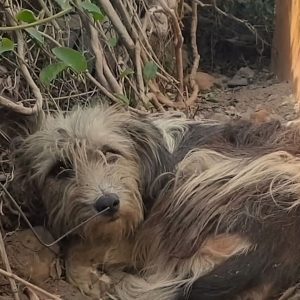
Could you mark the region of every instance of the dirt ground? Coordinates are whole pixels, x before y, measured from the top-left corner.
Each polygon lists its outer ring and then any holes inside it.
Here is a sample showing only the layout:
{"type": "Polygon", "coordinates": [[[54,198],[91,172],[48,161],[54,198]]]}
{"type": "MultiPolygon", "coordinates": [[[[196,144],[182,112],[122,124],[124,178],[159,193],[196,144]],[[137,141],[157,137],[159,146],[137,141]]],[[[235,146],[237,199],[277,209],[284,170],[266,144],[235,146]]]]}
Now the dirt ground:
{"type": "MultiPolygon", "coordinates": [[[[298,108],[289,83],[283,82],[279,83],[273,77],[272,79],[268,73],[257,75],[255,82],[243,87],[216,89],[202,95],[198,102],[197,110],[193,113],[196,119],[202,118],[211,119],[224,120],[244,118],[253,118],[253,113],[261,111],[264,117],[266,112],[277,118],[289,121],[298,117],[298,108]]],[[[63,268],[58,257],[50,251],[41,247],[30,233],[20,234],[15,232],[13,233],[7,233],[5,237],[6,248],[13,273],[24,279],[30,280],[54,295],[59,295],[61,299],[72,300],[84,300],[89,298],[84,296],[77,290],[64,281],[63,276],[63,268]]],[[[9,283],[5,277],[0,276],[0,300],[14,299],[11,290],[9,283]]],[[[29,296],[30,291],[23,289],[25,285],[21,285],[22,299],[51,299],[37,292],[38,298],[34,298],[34,293],[29,296]]]]}
{"type": "Polygon", "coordinates": [[[290,83],[286,82],[279,82],[274,78],[265,80],[264,78],[259,78],[256,82],[243,87],[219,89],[216,89],[208,93],[204,94],[198,103],[198,109],[197,118],[216,119],[216,120],[225,121],[231,119],[239,119],[244,118],[249,119],[253,113],[260,111],[265,111],[275,118],[288,121],[293,120],[299,117],[299,108],[295,98],[292,92],[292,87],[290,83]]]}

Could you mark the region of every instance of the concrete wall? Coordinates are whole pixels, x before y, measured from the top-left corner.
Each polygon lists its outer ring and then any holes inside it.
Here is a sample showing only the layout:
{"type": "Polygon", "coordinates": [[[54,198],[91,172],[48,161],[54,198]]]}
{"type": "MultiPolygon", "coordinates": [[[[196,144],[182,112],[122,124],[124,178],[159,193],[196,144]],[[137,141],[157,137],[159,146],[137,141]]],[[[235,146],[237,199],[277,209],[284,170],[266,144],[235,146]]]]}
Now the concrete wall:
{"type": "Polygon", "coordinates": [[[291,80],[293,83],[295,94],[300,102],[300,0],[277,0],[276,7],[275,30],[273,43],[272,64],[272,68],[279,78],[281,80],[291,80]]]}

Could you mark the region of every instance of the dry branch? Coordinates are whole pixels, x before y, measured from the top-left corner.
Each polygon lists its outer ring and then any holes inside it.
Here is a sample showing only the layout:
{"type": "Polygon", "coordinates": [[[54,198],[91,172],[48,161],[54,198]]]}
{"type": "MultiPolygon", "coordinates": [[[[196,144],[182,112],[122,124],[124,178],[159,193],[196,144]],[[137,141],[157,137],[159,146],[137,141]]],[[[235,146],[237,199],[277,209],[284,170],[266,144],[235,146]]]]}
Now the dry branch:
{"type": "MultiPolygon", "coordinates": [[[[12,271],[10,265],[5,248],[5,246],[2,235],[1,230],[0,229],[0,247],[1,257],[7,271],[7,272],[12,273],[12,271]]],[[[19,294],[18,293],[18,289],[15,281],[14,278],[8,277],[11,286],[12,292],[14,296],[15,300],[20,300],[19,294]]]]}
{"type": "MultiPolygon", "coordinates": [[[[183,93],[184,86],[183,81],[183,69],[182,52],[183,38],[181,30],[176,14],[175,10],[170,8],[165,1],[166,0],[158,0],[161,6],[164,10],[170,17],[172,22],[174,35],[175,50],[176,54],[177,71],[177,75],[179,83],[179,95],[182,95],[183,93]]],[[[177,100],[180,100],[181,97],[178,97],[177,100]]]]}
{"type": "Polygon", "coordinates": [[[98,36],[98,32],[92,24],[89,24],[91,42],[90,42],[92,50],[95,56],[95,64],[96,72],[98,79],[103,86],[107,89],[109,87],[106,79],[104,75],[103,66],[103,55],[104,57],[102,46],[101,48],[100,42],[98,36]]]}
{"type": "Polygon", "coordinates": [[[18,113],[25,115],[31,115],[36,111],[32,110],[34,109],[29,107],[24,107],[22,103],[18,104],[9,99],[5,97],[0,95],[0,106],[2,106],[7,108],[18,113]]]}
{"type": "Polygon", "coordinates": [[[43,98],[40,90],[36,83],[34,81],[25,63],[24,43],[24,39],[21,31],[17,30],[19,31],[16,31],[17,39],[18,59],[20,68],[28,84],[31,88],[33,93],[36,98],[36,102],[32,110],[33,113],[37,113],[38,111],[42,110],[43,98]]]}
{"type": "Polygon", "coordinates": [[[90,73],[86,73],[87,78],[97,86],[102,93],[115,103],[119,103],[120,101],[110,92],[93,77],[90,73]]]}
{"type": "MultiPolygon", "coordinates": [[[[23,112],[26,114],[30,114],[28,110],[31,110],[31,114],[37,113],[42,110],[43,98],[40,90],[36,83],[34,81],[27,67],[25,62],[24,39],[21,31],[20,30],[16,30],[17,42],[17,57],[19,65],[20,68],[23,74],[25,79],[32,90],[33,93],[36,99],[36,103],[35,104],[32,108],[28,108],[27,110],[18,108],[14,105],[11,105],[11,108],[16,108],[19,112],[23,112]]],[[[13,15],[12,6],[7,6],[6,11],[7,9],[8,17],[9,17],[14,28],[19,28],[16,24],[16,23],[12,17],[13,15]]],[[[5,102],[7,108],[8,102],[3,100],[6,98],[1,97],[1,102],[5,102]]],[[[6,1],[6,5],[9,5],[8,1],[6,1]]],[[[0,29],[1,31],[1,26],[0,29]]]]}
{"type": "Polygon", "coordinates": [[[138,42],[136,43],[135,52],[135,64],[136,74],[138,86],[138,91],[142,101],[146,108],[145,91],[145,89],[142,72],[141,52],[140,42],[138,42]]]}
{"type": "Polygon", "coordinates": [[[130,17],[123,4],[121,0],[117,1],[115,1],[114,5],[120,16],[129,34],[135,43],[138,39],[138,34],[130,19],[130,17]]]}
{"type": "Polygon", "coordinates": [[[8,32],[9,31],[15,31],[19,30],[33,27],[47,23],[55,19],[63,16],[70,12],[72,9],[73,8],[69,8],[47,18],[42,19],[35,22],[23,24],[21,25],[14,24],[13,26],[5,26],[0,27],[0,31],[8,32]]]}
{"type": "Polygon", "coordinates": [[[149,82],[148,85],[150,89],[151,92],[155,95],[157,99],[160,103],[169,107],[170,107],[174,108],[179,107],[181,102],[180,103],[176,103],[172,101],[160,91],[159,87],[153,82],[149,82]]]}
{"type": "Polygon", "coordinates": [[[191,96],[187,99],[186,104],[187,106],[191,106],[197,99],[198,94],[199,90],[199,87],[195,80],[195,76],[199,66],[200,58],[197,45],[197,36],[198,14],[198,10],[197,5],[198,7],[197,1],[193,0],[192,5],[192,14],[191,35],[191,44],[193,52],[193,56],[194,60],[190,76],[190,84],[193,91],[191,96]]]}
{"type": "Polygon", "coordinates": [[[98,0],[98,1],[105,12],[114,26],[114,27],[128,51],[132,51],[134,48],[134,43],[119,17],[114,8],[109,0],[98,0]]]}
{"type": "Polygon", "coordinates": [[[7,277],[15,280],[26,286],[30,287],[31,289],[44,296],[48,298],[45,299],[62,300],[61,298],[48,292],[41,288],[25,280],[14,274],[10,272],[8,272],[2,269],[0,269],[0,274],[1,274],[7,277]]]}

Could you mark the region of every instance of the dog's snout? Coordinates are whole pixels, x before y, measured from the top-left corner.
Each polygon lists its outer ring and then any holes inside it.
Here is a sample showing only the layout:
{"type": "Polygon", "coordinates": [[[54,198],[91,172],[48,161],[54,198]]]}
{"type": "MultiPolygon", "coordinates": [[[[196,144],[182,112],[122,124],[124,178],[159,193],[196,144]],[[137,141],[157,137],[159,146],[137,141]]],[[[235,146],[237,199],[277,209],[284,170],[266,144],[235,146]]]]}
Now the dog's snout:
{"type": "Polygon", "coordinates": [[[111,193],[109,194],[105,194],[98,198],[95,203],[95,207],[98,212],[100,212],[108,208],[107,213],[114,213],[118,211],[120,202],[119,199],[119,197],[115,194],[111,193]]]}

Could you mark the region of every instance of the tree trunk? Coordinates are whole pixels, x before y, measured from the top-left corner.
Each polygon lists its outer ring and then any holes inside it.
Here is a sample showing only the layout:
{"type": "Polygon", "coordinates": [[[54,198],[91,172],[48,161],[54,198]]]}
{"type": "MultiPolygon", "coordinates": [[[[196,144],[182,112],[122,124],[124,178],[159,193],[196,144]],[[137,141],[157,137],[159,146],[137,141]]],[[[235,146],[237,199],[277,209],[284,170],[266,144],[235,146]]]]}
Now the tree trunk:
{"type": "Polygon", "coordinates": [[[293,83],[294,91],[299,102],[300,100],[300,0],[276,0],[276,6],[275,29],[273,42],[272,65],[273,70],[280,80],[288,80],[293,83]]]}

